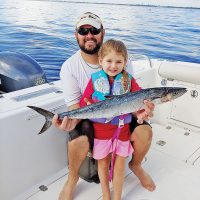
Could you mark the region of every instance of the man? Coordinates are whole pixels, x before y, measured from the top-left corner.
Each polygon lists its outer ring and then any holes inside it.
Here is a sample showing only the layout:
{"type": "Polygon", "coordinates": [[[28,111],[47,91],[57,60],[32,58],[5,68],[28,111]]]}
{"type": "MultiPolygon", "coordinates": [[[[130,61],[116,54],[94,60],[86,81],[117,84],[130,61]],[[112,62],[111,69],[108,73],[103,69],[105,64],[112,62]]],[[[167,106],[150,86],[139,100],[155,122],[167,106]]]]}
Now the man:
{"type": "MultiPolygon", "coordinates": [[[[78,51],[63,64],[60,75],[63,87],[65,97],[65,101],[69,110],[79,108],[79,101],[92,73],[93,73],[101,69],[98,62],[98,50],[102,44],[105,33],[101,19],[93,13],[87,12],[80,16],[76,24],[75,36],[81,50],[78,51]]],[[[58,116],[55,115],[52,122],[58,128],[65,131],[69,131],[70,140],[68,144],[69,173],[67,182],[65,184],[60,194],[59,200],[73,200],[73,193],[79,177],[78,174],[79,169],[89,150],[89,140],[92,137],[83,131],[81,133],[80,128],[84,122],[76,119],[68,119],[65,117],[62,122],[58,120],[58,116]]],[[[134,152],[134,157],[129,163],[129,167],[139,179],[143,186],[150,191],[155,190],[155,184],[149,175],[143,169],[141,165],[142,161],[144,158],[150,147],[152,138],[152,131],[149,124],[143,120],[152,117],[152,112],[155,106],[150,102],[144,102],[146,106],[144,110],[133,114],[135,117],[132,123],[131,128],[133,132],[131,136],[131,140],[133,144],[134,152]]]]}

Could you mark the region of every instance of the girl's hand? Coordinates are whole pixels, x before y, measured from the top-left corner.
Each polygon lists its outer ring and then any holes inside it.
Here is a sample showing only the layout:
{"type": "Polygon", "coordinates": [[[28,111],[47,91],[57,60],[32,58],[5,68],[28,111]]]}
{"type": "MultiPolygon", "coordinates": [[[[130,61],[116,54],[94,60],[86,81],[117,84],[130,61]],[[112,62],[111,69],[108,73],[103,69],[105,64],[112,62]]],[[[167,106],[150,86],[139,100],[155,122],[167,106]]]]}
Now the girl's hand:
{"type": "Polygon", "coordinates": [[[91,105],[93,103],[92,99],[84,98],[84,102],[88,105],[91,105]]]}

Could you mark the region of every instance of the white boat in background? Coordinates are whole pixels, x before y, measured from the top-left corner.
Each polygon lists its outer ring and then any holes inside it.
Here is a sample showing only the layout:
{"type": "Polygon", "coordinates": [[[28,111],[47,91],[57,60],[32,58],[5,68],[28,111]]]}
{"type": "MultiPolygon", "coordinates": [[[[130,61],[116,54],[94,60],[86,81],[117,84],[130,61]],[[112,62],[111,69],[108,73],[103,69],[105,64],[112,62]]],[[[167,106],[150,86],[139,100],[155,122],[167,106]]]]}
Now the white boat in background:
{"type": "MultiPolygon", "coordinates": [[[[176,86],[185,87],[189,90],[185,95],[171,102],[157,106],[154,113],[154,117],[150,121],[153,131],[153,140],[151,148],[143,162],[143,166],[153,178],[157,186],[155,192],[150,192],[144,189],[135,175],[127,167],[125,182],[123,188],[123,200],[200,200],[200,122],[199,118],[200,108],[200,64],[181,62],[172,62],[164,60],[157,60],[141,59],[133,62],[135,75],[138,83],[144,88],[166,86],[176,86]]],[[[43,134],[39,135],[37,134],[40,130],[45,120],[43,117],[27,107],[29,105],[35,105],[50,110],[55,113],[66,111],[66,106],[63,99],[63,95],[60,81],[57,81],[6,93],[2,93],[0,97],[0,200],[54,200],[58,199],[59,193],[68,176],[66,143],[68,138],[68,135],[52,126],[43,134]]],[[[95,183],[89,183],[80,179],[76,188],[74,200],[87,200],[102,199],[102,195],[100,185],[95,183]]],[[[126,159],[128,164],[129,158],[126,159]]]]}

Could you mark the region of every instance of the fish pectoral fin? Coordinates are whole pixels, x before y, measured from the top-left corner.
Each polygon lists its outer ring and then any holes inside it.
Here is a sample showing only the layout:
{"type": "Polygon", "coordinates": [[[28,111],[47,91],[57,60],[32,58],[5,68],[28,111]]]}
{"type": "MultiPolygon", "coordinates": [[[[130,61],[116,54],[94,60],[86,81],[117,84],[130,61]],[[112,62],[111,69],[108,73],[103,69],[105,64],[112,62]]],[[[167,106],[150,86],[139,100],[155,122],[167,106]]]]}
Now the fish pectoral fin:
{"type": "Polygon", "coordinates": [[[110,118],[107,118],[105,122],[106,123],[110,122],[114,117],[110,118]]]}

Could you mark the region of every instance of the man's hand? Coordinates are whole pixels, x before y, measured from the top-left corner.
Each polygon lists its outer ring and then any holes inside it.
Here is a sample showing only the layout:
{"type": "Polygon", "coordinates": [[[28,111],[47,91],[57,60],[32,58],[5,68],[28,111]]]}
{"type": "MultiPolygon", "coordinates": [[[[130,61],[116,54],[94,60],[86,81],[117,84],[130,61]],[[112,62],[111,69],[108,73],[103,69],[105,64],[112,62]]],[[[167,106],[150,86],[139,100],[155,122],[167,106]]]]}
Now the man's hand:
{"type": "Polygon", "coordinates": [[[140,124],[142,124],[144,120],[148,120],[149,118],[153,117],[153,113],[155,105],[151,101],[147,100],[144,100],[145,108],[134,113],[134,114],[137,118],[137,122],[140,124]]]}
{"type": "Polygon", "coordinates": [[[52,120],[52,124],[59,129],[63,131],[69,131],[73,130],[80,121],[80,119],[70,119],[66,117],[63,118],[63,120],[59,120],[58,116],[59,115],[55,114],[52,120]]]}
{"type": "MultiPolygon", "coordinates": [[[[55,114],[52,120],[52,124],[59,129],[63,131],[69,131],[73,130],[80,121],[80,119],[72,119],[65,117],[64,116],[63,120],[61,120],[59,119],[57,114],[55,114]]],[[[72,110],[76,109],[80,107],[78,103],[73,105],[72,105],[68,107],[68,110],[72,110]]]]}

